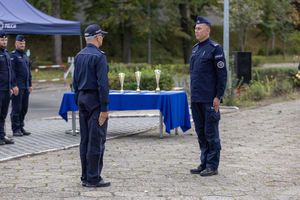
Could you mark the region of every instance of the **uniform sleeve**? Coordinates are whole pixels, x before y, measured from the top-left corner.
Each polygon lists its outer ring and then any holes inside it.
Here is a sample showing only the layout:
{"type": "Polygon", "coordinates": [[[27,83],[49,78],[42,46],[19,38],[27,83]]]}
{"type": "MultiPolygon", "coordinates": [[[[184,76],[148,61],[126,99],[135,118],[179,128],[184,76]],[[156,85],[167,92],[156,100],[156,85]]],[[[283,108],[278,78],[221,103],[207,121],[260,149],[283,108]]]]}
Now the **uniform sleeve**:
{"type": "Polygon", "coordinates": [[[108,71],[108,66],[107,62],[106,57],[103,53],[102,55],[99,60],[99,61],[96,66],[97,80],[98,90],[100,101],[101,108],[101,112],[106,112],[108,111],[109,95],[109,90],[108,71]]]}
{"type": "Polygon", "coordinates": [[[11,76],[12,80],[12,87],[18,86],[17,85],[16,72],[15,70],[16,58],[11,52],[9,55],[11,60],[12,72],[11,76]]]}
{"type": "Polygon", "coordinates": [[[32,81],[31,68],[31,63],[29,58],[28,57],[29,61],[29,87],[32,87],[32,81]]]}
{"type": "Polygon", "coordinates": [[[214,58],[215,66],[217,77],[217,95],[215,96],[223,96],[226,87],[227,77],[227,73],[225,57],[223,50],[223,48],[219,45],[218,45],[214,53],[214,58]]]}
{"type": "Polygon", "coordinates": [[[77,75],[78,77],[76,68],[77,64],[77,56],[75,57],[74,66],[74,72],[73,76],[74,74],[73,80],[73,84],[72,82],[74,93],[74,97],[75,103],[78,107],[77,101],[78,103],[79,90],[78,90],[77,75]]]}

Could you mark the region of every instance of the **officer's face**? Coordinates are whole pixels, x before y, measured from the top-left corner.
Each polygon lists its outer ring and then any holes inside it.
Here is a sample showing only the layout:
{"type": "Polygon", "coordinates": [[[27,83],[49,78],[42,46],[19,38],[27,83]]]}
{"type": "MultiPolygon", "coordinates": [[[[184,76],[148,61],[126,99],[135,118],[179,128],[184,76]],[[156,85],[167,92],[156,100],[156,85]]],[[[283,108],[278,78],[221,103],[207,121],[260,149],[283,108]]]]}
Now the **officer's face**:
{"type": "Polygon", "coordinates": [[[102,46],[103,40],[103,38],[101,34],[100,34],[98,35],[97,36],[97,40],[99,44],[99,47],[102,46]]]}
{"type": "Polygon", "coordinates": [[[1,48],[5,49],[7,46],[7,38],[0,38],[0,48],[1,48]]]}
{"type": "Polygon", "coordinates": [[[196,39],[200,41],[201,42],[205,40],[209,37],[210,29],[207,29],[206,25],[204,24],[196,24],[195,29],[195,33],[196,39]]]}
{"type": "Polygon", "coordinates": [[[25,47],[25,40],[24,42],[18,41],[16,41],[15,45],[18,50],[23,51],[24,51],[25,47]]]}

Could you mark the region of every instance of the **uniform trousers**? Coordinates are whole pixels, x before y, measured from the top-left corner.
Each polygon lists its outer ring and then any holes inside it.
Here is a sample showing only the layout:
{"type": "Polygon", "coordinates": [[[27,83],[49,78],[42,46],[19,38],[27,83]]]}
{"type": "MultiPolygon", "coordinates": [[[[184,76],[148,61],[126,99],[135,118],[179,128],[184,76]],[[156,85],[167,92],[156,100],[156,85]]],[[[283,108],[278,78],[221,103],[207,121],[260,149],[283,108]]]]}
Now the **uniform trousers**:
{"type": "Polygon", "coordinates": [[[19,89],[19,93],[17,96],[13,95],[12,98],[12,102],[11,121],[12,129],[13,133],[17,132],[22,130],[24,126],[24,121],[26,113],[27,115],[29,100],[29,89],[19,89]]]}
{"type": "Polygon", "coordinates": [[[201,152],[200,161],[201,161],[200,168],[212,168],[213,170],[217,170],[219,165],[220,155],[221,146],[219,136],[219,130],[218,126],[220,118],[220,113],[219,111],[216,113],[212,103],[204,103],[192,102],[191,104],[192,114],[195,125],[195,129],[198,137],[198,141],[201,152]]]}
{"type": "Polygon", "coordinates": [[[7,117],[8,110],[10,99],[10,91],[0,91],[0,139],[4,139],[5,135],[6,135],[4,130],[6,115],[7,117]]]}
{"type": "Polygon", "coordinates": [[[81,180],[92,184],[96,184],[102,180],[101,176],[101,172],[103,167],[103,158],[105,146],[107,131],[108,120],[106,120],[104,124],[100,126],[98,121],[101,109],[100,104],[99,96],[97,91],[79,91],[78,102],[79,115],[80,127],[80,133],[81,137],[80,146],[80,156],[81,160],[82,172],[81,180]]]}

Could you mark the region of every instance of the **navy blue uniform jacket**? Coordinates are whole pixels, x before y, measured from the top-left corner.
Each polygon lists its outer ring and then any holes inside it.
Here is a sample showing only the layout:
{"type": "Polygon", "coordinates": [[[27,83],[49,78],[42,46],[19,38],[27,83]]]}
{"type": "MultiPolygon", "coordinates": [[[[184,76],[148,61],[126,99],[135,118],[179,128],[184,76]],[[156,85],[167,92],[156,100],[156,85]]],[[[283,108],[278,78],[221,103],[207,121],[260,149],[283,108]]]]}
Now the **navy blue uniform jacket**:
{"type": "Polygon", "coordinates": [[[223,96],[226,87],[227,75],[226,64],[223,49],[219,44],[213,41],[209,38],[203,42],[199,42],[193,47],[192,54],[190,61],[190,75],[191,97],[191,102],[212,103],[214,98],[218,96],[223,96]]]}
{"type": "Polygon", "coordinates": [[[11,62],[9,54],[8,54],[6,49],[4,49],[0,48],[0,90],[3,91],[10,91],[15,85],[12,84],[12,76],[13,78],[11,62]]]}
{"type": "Polygon", "coordinates": [[[108,68],[107,60],[105,53],[98,48],[94,45],[88,43],[87,46],[76,55],[74,65],[75,63],[74,77],[73,81],[74,93],[75,91],[74,98],[77,105],[78,99],[79,91],[83,91],[88,90],[98,91],[99,98],[101,107],[101,112],[108,112],[109,94],[108,68]]]}
{"type": "Polygon", "coordinates": [[[13,84],[18,86],[19,89],[27,89],[32,86],[32,81],[31,83],[32,78],[31,73],[31,64],[29,59],[25,53],[24,51],[20,51],[16,49],[10,53],[12,67],[14,75],[13,76],[13,84]]]}

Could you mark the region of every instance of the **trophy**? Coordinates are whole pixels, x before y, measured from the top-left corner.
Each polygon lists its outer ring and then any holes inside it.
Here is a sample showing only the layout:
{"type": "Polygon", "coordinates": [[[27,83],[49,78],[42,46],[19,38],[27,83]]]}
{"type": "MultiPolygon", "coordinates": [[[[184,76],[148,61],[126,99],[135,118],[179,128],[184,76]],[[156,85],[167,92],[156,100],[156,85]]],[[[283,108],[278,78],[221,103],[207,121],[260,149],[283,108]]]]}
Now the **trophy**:
{"type": "Polygon", "coordinates": [[[121,88],[120,93],[124,93],[123,87],[125,76],[125,74],[123,73],[119,73],[119,76],[121,88]]]}
{"type": "Polygon", "coordinates": [[[160,93],[159,82],[161,70],[156,69],[155,71],[154,69],[156,79],[157,87],[155,93],[160,93]]]}
{"type": "Polygon", "coordinates": [[[298,71],[298,73],[296,75],[297,78],[300,79],[300,71],[298,71]]]}
{"type": "Polygon", "coordinates": [[[135,73],[137,84],[137,88],[136,92],[139,93],[141,92],[139,88],[141,76],[141,72],[139,71],[135,72],[135,73]]]}

